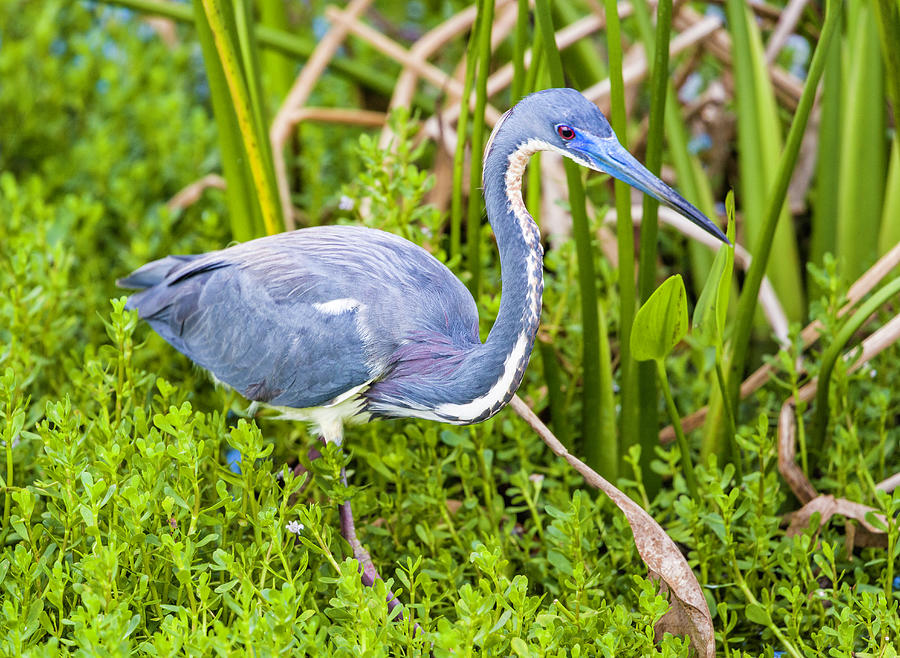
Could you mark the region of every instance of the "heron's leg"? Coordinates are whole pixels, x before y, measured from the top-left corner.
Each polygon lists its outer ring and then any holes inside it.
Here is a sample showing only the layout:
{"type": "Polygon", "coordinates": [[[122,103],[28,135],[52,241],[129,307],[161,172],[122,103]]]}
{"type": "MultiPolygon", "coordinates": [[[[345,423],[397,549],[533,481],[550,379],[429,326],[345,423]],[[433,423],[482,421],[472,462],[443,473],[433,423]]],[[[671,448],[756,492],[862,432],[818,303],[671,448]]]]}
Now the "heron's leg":
{"type": "MultiPolygon", "coordinates": [[[[369,553],[359,540],[356,534],[354,519],[350,501],[346,500],[339,505],[339,511],[342,535],[349,544],[358,563],[362,581],[367,587],[371,587],[377,579],[381,579],[372,561],[369,553]]],[[[341,422],[328,425],[324,425],[320,428],[322,432],[322,439],[324,443],[335,443],[340,447],[343,439],[343,427],[341,422]]],[[[387,601],[389,613],[393,612],[400,604],[392,591],[388,590],[387,601]]],[[[345,467],[342,467],[340,472],[341,482],[344,487],[348,486],[345,467]]],[[[403,620],[402,611],[397,611],[396,620],[403,620]]]]}
{"type": "MultiPolygon", "coordinates": [[[[350,545],[355,558],[358,562],[362,583],[370,588],[377,579],[381,579],[372,561],[369,553],[361,543],[356,535],[355,524],[350,502],[348,499],[339,505],[339,510],[341,525],[341,534],[350,545]]],[[[389,589],[387,600],[389,613],[401,604],[389,589]]],[[[347,487],[347,480],[345,468],[341,467],[341,480],[343,485],[347,487]]],[[[403,614],[401,610],[397,615],[396,620],[403,620],[403,614]]]]}

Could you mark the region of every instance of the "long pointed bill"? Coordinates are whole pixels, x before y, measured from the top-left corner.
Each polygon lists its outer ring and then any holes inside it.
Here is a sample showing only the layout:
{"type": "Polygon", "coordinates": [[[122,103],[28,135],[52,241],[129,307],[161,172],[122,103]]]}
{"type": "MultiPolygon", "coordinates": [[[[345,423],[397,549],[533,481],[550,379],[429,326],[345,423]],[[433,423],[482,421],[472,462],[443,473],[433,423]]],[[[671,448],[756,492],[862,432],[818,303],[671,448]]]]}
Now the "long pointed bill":
{"type": "Polygon", "coordinates": [[[625,182],[681,214],[693,223],[725,243],[730,244],[724,233],[700,211],[642,165],[614,138],[592,138],[589,149],[584,150],[594,168],[625,182]]]}

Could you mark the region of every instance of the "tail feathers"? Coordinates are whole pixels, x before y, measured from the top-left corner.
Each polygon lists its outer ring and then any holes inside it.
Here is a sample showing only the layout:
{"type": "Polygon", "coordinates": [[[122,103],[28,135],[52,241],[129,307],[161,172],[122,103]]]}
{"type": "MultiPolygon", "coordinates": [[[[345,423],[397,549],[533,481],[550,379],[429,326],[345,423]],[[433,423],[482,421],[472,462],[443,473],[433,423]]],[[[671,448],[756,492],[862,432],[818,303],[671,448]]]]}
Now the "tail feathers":
{"type": "Polygon", "coordinates": [[[116,281],[117,287],[129,289],[144,289],[152,287],[160,283],[177,268],[197,258],[197,255],[171,255],[146,264],[127,276],[116,281]]]}

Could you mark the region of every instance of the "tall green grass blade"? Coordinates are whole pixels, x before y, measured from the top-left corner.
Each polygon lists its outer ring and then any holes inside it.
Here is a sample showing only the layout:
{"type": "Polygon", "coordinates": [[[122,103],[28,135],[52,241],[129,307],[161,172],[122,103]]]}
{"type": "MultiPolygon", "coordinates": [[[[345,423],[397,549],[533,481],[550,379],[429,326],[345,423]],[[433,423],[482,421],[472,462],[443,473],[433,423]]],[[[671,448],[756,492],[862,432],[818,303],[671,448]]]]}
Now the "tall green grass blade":
{"type": "Polygon", "coordinates": [[[812,216],[811,240],[809,261],[820,266],[824,263],[825,253],[836,254],[839,191],[841,140],[843,125],[841,114],[843,88],[842,81],[842,48],[835,47],[830,49],[826,59],[822,92],[820,100],[820,122],[818,134],[818,148],[816,168],[816,193],[812,216]]]}
{"type": "Polygon", "coordinates": [[[879,254],[884,254],[900,241],[900,139],[896,135],[893,143],[887,180],[881,224],[881,229],[879,241],[879,254]]]}
{"type": "MultiPolygon", "coordinates": [[[[582,433],[585,449],[602,460],[590,465],[605,476],[616,473],[617,465],[607,457],[615,453],[615,437],[604,436],[602,432],[601,409],[603,402],[601,367],[600,333],[592,238],[585,207],[585,195],[578,166],[566,158],[564,165],[566,173],[579,273],[579,288],[581,300],[583,339],[583,386],[582,433]],[[601,446],[586,446],[594,441],[601,442],[601,446]]],[[[566,86],[560,55],[555,43],[553,22],[548,0],[536,0],[535,7],[538,28],[552,87],[566,86]]]]}
{"type": "Polygon", "coordinates": [[[764,275],[782,208],[816,92],[824,68],[829,46],[840,23],[840,0],[827,0],[824,26],[813,56],[806,82],[791,125],[784,153],[780,159],[775,179],[776,183],[768,202],[768,208],[759,238],[754,245],[754,257],[745,279],[739,301],[733,336],[728,385],[732,408],[737,414],[739,399],[739,393],[760,286],[764,275]]]}
{"type": "MultiPolygon", "coordinates": [[[[603,58],[599,56],[595,47],[589,39],[580,39],[560,53],[563,66],[568,76],[577,88],[585,88],[606,77],[607,73],[603,63],[603,58]]],[[[581,7],[577,7],[569,0],[555,0],[552,4],[553,18],[555,27],[568,26],[584,16],[585,12],[581,7]]]]}
{"type": "Polygon", "coordinates": [[[817,453],[823,448],[829,422],[829,393],[831,374],[846,345],[869,318],[893,296],[900,291],[900,278],[894,278],[870,296],[843,324],[823,354],[819,372],[814,424],[810,433],[810,451],[817,453]]]}
{"type": "MultiPolygon", "coordinates": [[[[252,127],[261,152],[261,163],[264,168],[263,178],[277,202],[278,190],[274,167],[272,148],[268,130],[269,118],[262,85],[259,62],[260,49],[255,36],[251,0],[234,0],[235,34],[240,54],[240,62],[250,103],[252,127]]],[[[277,218],[278,224],[266,225],[266,232],[270,234],[283,230],[284,226],[283,208],[280,203],[276,203],[278,209],[277,218]]],[[[261,200],[265,195],[258,194],[261,200]]]]}
{"type": "Polygon", "coordinates": [[[532,47],[532,56],[531,65],[526,72],[525,92],[539,90],[538,81],[547,77],[547,67],[545,61],[540,29],[536,27],[534,34],[534,39],[532,47]]]}
{"type": "MultiPolygon", "coordinates": [[[[766,210],[775,182],[775,165],[781,155],[781,129],[772,85],[769,79],[758,27],[748,5],[742,0],[726,0],[726,10],[733,41],[733,62],[738,129],[740,180],[738,199],[744,210],[745,241],[753,246],[759,244],[766,210]]],[[[804,314],[804,297],[796,243],[787,208],[782,208],[774,241],[771,245],[772,258],[768,260],[767,273],[790,320],[800,321],[804,314]]]]}
{"type": "MultiPolygon", "coordinates": [[[[630,342],[634,315],[636,294],[634,260],[634,229],[631,216],[630,187],[622,181],[615,180],[614,189],[617,218],[616,230],[617,238],[620,333],[620,369],[621,411],[619,421],[619,455],[626,455],[630,445],[637,441],[639,412],[637,390],[637,365],[631,356],[630,342]]],[[[616,0],[604,0],[607,26],[607,37],[611,91],[611,125],[623,146],[627,148],[627,125],[622,68],[623,59],[620,24],[616,0]]]]}
{"type": "Polygon", "coordinates": [[[257,125],[260,119],[254,115],[251,98],[235,45],[237,34],[233,29],[229,29],[229,16],[232,16],[232,8],[227,0],[203,0],[203,8],[211,30],[234,108],[249,166],[266,230],[270,234],[279,232],[284,226],[280,205],[277,201],[277,189],[272,171],[271,160],[265,162],[266,146],[261,143],[257,125]]]}
{"type": "MultiPolygon", "coordinates": [[[[722,244],[718,250],[707,281],[696,303],[692,320],[693,333],[694,337],[706,345],[715,346],[717,350],[721,350],[724,339],[726,314],[731,288],[734,258],[734,247],[732,242],[732,246],[722,244]]],[[[733,243],[733,226],[730,222],[729,229],[732,233],[730,237],[733,243]]]]}
{"type": "MultiPolygon", "coordinates": [[[[874,5],[878,27],[880,42],[886,70],[887,89],[895,118],[900,116],[900,47],[900,4],[895,0],[875,0],[874,5]]],[[[898,139],[895,133],[895,140],[898,139]]]]}
{"type": "MultiPolygon", "coordinates": [[[[287,95],[293,83],[296,67],[290,58],[281,53],[266,49],[261,54],[262,71],[267,87],[267,93],[273,98],[279,101],[287,95]]],[[[260,24],[269,28],[287,32],[291,30],[287,17],[285,0],[259,0],[260,24]]],[[[257,33],[256,40],[260,41],[257,33]]]]}
{"type": "Polygon", "coordinates": [[[613,375],[608,322],[606,311],[601,300],[598,304],[600,386],[599,429],[601,440],[585,440],[585,455],[589,462],[605,465],[609,478],[616,478],[621,471],[619,462],[621,455],[618,437],[613,375]]]}
{"type": "Polygon", "coordinates": [[[837,229],[838,272],[848,281],[854,280],[876,260],[883,202],[886,160],[883,68],[880,53],[875,15],[868,3],[859,3],[856,7],[856,14],[847,39],[848,77],[844,94],[843,131],[841,148],[837,229]]]}
{"type": "MultiPolygon", "coordinates": [[[[645,166],[653,173],[659,175],[661,168],[666,97],[669,85],[669,48],[672,14],[672,0],[661,0],[657,6],[656,33],[652,43],[645,42],[648,61],[653,61],[650,83],[651,104],[650,108],[645,166]]],[[[658,441],[657,386],[657,368],[651,363],[639,363],[638,367],[639,435],[644,482],[651,496],[659,486],[658,477],[650,467],[658,441]]],[[[656,245],[658,233],[658,202],[645,194],[643,201],[643,212],[639,244],[638,295],[641,300],[647,300],[656,288],[656,245]]]]}
{"type": "MultiPolygon", "coordinates": [[[[700,161],[690,153],[688,145],[689,141],[687,129],[678,102],[666,102],[665,111],[665,133],[668,144],[668,150],[677,174],[677,187],[686,198],[709,217],[715,217],[716,211],[709,179],[704,173],[700,161]]],[[[713,261],[713,254],[704,245],[689,239],[687,246],[695,293],[700,294],[713,261]]],[[[653,29],[649,10],[644,2],[635,3],[635,17],[641,38],[647,44],[652,44],[654,40],[653,29]]],[[[667,98],[678,98],[670,81],[667,85],[667,98]]]]}
{"type": "Polygon", "coordinates": [[[491,37],[494,15],[494,0],[480,0],[479,9],[481,15],[477,44],[477,68],[475,82],[476,101],[472,119],[472,142],[470,166],[470,187],[468,201],[467,224],[467,268],[471,276],[468,286],[475,299],[479,298],[481,286],[481,256],[482,250],[481,231],[483,223],[483,199],[480,193],[482,176],[484,135],[485,129],[485,110],[487,102],[487,80],[489,71],[491,54],[491,37]]]}
{"type": "Polygon", "coordinates": [[[555,29],[550,6],[548,0],[537,0],[535,4],[536,27],[540,35],[540,44],[544,53],[551,83],[555,87],[562,87],[566,84],[564,71],[560,54],[555,42],[555,29]]]}
{"type": "Polygon", "coordinates": [[[241,138],[239,127],[213,37],[202,6],[198,2],[195,6],[196,14],[196,28],[203,55],[218,134],[224,176],[226,181],[226,201],[233,240],[246,241],[262,234],[262,220],[252,181],[246,166],[247,158],[241,138]]]}
{"type": "Polygon", "coordinates": [[[524,65],[525,55],[528,42],[528,29],[530,10],[528,0],[518,0],[517,7],[517,14],[513,47],[513,79],[511,85],[511,104],[516,103],[526,93],[526,73],[524,65]]]}
{"type": "Polygon", "coordinates": [[[572,446],[572,437],[566,410],[566,397],[563,390],[562,378],[557,360],[556,351],[552,344],[539,339],[537,343],[540,353],[544,379],[547,387],[548,397],[553,430],[558,439],[570,449],[572,446]]]}
{"type": "Polygon", "coordinates": [[[483,13],[479,10],[469,38],[466,57],[466,70],[459,116],[457,123],[457,141],[454,155],[453,182],[451,201],[450,228],[450,254],[451,258],[461,254],[462,249],[461,241],[463,214],[463,182],[465,153],[468,134],[468,127],[470,110],[469,105],[469,100],[474,83],[476,62],[476,52],[483,13]]]}

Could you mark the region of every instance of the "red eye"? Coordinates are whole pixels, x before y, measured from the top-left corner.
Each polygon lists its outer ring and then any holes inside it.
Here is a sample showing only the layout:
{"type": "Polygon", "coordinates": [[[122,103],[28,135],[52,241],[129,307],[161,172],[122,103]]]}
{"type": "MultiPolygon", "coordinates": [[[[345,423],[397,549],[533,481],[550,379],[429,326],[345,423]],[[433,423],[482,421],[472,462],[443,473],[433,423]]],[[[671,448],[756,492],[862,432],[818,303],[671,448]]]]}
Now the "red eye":
{"type": "Polygon", "coordinates": [[[569,125],[562,124],[557,127],[557,132],[560,137],[565,140],[572,140],[575,136],[575,132],[569,125]]]}

